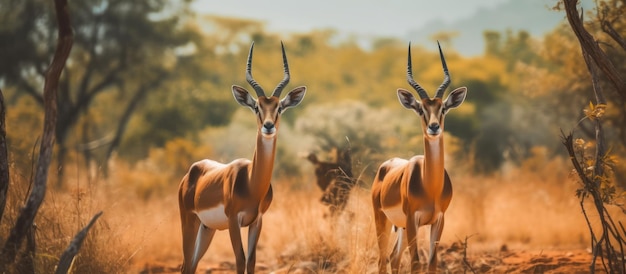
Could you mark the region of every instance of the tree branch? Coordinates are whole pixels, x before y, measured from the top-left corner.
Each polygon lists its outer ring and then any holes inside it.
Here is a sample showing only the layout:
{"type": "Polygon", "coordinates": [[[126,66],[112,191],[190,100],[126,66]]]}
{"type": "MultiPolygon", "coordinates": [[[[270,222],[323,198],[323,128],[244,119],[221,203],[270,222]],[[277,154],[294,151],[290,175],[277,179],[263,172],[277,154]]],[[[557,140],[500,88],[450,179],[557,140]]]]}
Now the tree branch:
{"type": "MultiPolygon", "coordinates": [[[[612,20],[608,20],[607,17],[609,11],[609,7],[604,6],[602,11],[598,11],[598,21],[600,21],[601,29],[623,48],[623,50],[626,50],[626,42],[620,34],[613,28],[613,24],[615,20],[622,17],[623,13],[621,13],[615,17],[616,19],[612,20]]],[[[620,9],[615,7],[613,8],[620,9]]]]}
{"type": "MultiPolygon", "coordinates": [[[[79,107],[83,102],[86,106],[97,93],[101,92],[105,88],[113,84],[118,80],[118,76],[119,72],[124,70],[127,66],[127,54],[126,45],[123,44],[119,46],[123,47],[122,48],[118,57],[118,63],[112,68],[106,74],[99,83],[96,83],[90,90],[87,85],[88,81],[84,81],[81,85],[81,89],[79,90],[78,103],[79,107]]],[[[91,58],[89,65],[95,68],[97,65],[95,61],[91,62],[96,58],[95,50],[92,54],[90,50],[91,58]]]]}
{"type": "MultiPolygon", "coordinates": [[[[603,169],[604,165],[603,161],[605,152],[604,134],[600,120],[599,122],[600,117],[596,117],[595,126],[596,153],[595,158],[594,172],[596,177],[602,177],[604,173],[603,169]]],[[[597,73],[596,67],[587,51],[583,47],[582,52],[585,62],[592,79],[592,85],[594,93],[596,100],[596,104],[598,108],[605,107],[600,105],[606,105],[606,100],[602,91],[599,81],[597,73]]]]}
{"type": "Polygon", "coordinates": [[[626,83],[614,65],[595,41],[593,37],[584,27],[582,20],[579,16],[576,8],[578,0],[563,0],[564,5],[568,21],[580,44],[581,48],[589,54],[597,65],[607,77],[615,88],[624,101],[626,99],[626,83]]]}
{"type": "Polygon", "coordinates": [[[602,30],[606,33],[616,42],[621,46],[623,50],[626,50],[626,42],[621,36],[613,27],[610,23],[606,21],[602,21],[601,26],[602,26],[602,30]]]}
{"type": "Polygon", "coordinates": [[[83,97],[81,96],[88,91],[88,85],[91,81],[91,79],[97,65],[97,54],[95,48],[98,43],[98,34],[97,27],[100,20],[100,16],[96,16],[94,24],[91,32],[91,36],[87,43],[88,47],[88,56],[89,60],[84,73],[78,89],[79,95],[78,97],[83,97]]]}
{"type": "Polygon", "coordinates": [[[91,89],[87,89],[79,91],[81,94],[77,101],[77,105],[83,105],[87,106],[90,101],[95,97],[95,95],[102,91],[107,87],[113,85],[118,77],[119,71],[123,70],[123,66],[121,64],[113,68],[112,68],[100,82],[94,85],[91,89]]]}
{"type": "Polygon", "coordinates": [[[136,109],[138,105],[145,97],[149,90],[153,90],[159,86],[162,82],[166,80],[168,74],[164,71],[160,71],[157,75],[156,79],[147,83],[144,82],[140,87],[138,87],[121,117],[114,137],[111,144],[107,150],[105,157],[105,161],[108,161],[112,154],[117,148],[121,142],[121,138],[125,131],[127,125],[130,120],[132,114],[136,109]]]}
{"type": "Polygon", "coordinates": [[[585,174],[583,167],[582,167],[577,159],[573,143],[573,136],[571,132],[567,135],[562,131],[561,132],[561,136],[563,145],[565,146],[568,152],[568,154],[576,172],[584,185],[594,184],[593,183],[593,182],[589,180],[590,179],[583,175],[585,174]]]}

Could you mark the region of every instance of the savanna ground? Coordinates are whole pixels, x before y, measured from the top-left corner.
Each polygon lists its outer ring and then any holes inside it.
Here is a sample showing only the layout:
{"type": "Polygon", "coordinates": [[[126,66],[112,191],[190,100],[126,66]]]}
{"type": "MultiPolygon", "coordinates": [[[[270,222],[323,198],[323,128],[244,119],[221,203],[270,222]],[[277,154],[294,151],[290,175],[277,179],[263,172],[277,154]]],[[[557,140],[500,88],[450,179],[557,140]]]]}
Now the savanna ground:
{"type": "MultiPolygon", "coordinates": [[[[489,177],[469,176],[459,172],[452,172],[454,197],[446,215],[446,224],[440,247],[440,268],[445,273],[588,273],[592,257],[589,252],[589,232],[575,194],[577,183],[570,178],[567,162],[561,159],[548,160],[544,157],[535,157],[522,165],[489,177]]],[[[37,219],[38,261],[43,273],[50,272],[58,257],[73,235],[98,211],[103,210],[104,214],[90,232],[75,264],[74,273],[173,273],[178,271],[182,257],[176,181],[145,198],[145,189],[137,188],[133,181],[140,179],[113,174],[107,183],[91,183],[77,182],[67,185],[67,191],[50,191],[37,219]]],[[[314,184],[313,176],[274,182],[274,202],[264,217],[264,225],[258,248],[257,270],[261,273],[375,273],[378,254],[369,191],[365,186],[354,189],[346,213],[336,219],[323,218],[326,208],[318,202],[321,192],[314,184]]],[[[199,273],[234,273],[234,257],[227,231],[219,231],[199,267],[199,273]]],[[[422,262],[427,257],[427,229],[421,228],[419,240],[422,262]]],[[[13,186],[12,204],[25,194],[15,192],[19,187],[13,186]]],[[[623,212],[613,218],[624,221],[623,212]]],[[[404,267],[409,256],[405,251],[404,267]]],[[[3,220],[3,232],[8,221],[3,220]]]]}

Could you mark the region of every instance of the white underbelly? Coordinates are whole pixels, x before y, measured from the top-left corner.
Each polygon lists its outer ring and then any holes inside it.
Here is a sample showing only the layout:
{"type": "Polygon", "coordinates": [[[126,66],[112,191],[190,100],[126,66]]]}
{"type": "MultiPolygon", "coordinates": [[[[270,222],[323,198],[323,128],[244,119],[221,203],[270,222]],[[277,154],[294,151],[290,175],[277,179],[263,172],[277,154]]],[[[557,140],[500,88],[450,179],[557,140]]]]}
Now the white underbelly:
{"type": "Polygon", "coordinates": [[[389,220],[394,226],[399,227],[405,228],[406,226],[406,217],[402,209],[401,204],[397,204],[399,205],[393,207],[383,208],[383,211],[389,220]]]}
{"type": "Polygon", "coordinates": [[[225,213],[223,204],[219,204],[218,206],[212,208],[199,211],[195,212],[198,217],[205,226],[214,229],[221,230],[228,229],[228,219],[225,213]]]}

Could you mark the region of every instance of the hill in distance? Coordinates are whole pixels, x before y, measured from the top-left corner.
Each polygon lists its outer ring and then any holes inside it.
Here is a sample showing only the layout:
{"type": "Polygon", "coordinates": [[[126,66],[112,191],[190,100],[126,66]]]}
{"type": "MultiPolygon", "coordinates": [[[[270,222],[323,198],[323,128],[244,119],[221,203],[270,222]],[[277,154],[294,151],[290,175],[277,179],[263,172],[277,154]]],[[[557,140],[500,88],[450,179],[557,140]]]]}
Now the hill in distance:
{"type": "MultiPolygon", "coordinates": [[[[482,8],[469,17],[463,18],[453,22],[446,23],[440,20],[433,21],[420,28],[408,32],[406,39],[429,48],[435,48],[433,35],[444,32],[456,34],[451,40],[452,47],[461,54],[467,56],[481,55],[484,51],[484,31],[489,30],[505,33],[508,29],[514,33],[524,30],[536,38],[540,38],[566,20],[565,12],[554,11],[550,9],[556,4],[556,0],[511,0],[489,8],[482,8]]],[[[595,6],[587,1],[583,1],[583,6],[586,10],[590,10],[595,6]]]]}

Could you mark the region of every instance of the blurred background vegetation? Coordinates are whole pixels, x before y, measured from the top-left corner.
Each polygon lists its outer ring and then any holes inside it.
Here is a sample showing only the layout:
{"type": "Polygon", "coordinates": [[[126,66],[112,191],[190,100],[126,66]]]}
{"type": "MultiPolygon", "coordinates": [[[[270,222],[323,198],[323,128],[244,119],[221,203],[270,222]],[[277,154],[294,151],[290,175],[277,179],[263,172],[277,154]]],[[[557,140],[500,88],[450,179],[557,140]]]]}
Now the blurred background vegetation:
{"type": "MultiPolygon", "coordinates": [[[[59,88],[56,160],[52,172],[53,184],[60,187],[79,176],[106,180],[114,172],[126,172],[123,177],[147,198],[161,188],[175,186],[192,162],[205,158],[228,162],[236,158],[251,158],[256,127],[250,110],[238,106],[231,94],[231,84],[246,86],[244,73],[247,51],[251,42],[255,41],[254,76],[261,85],[270,86],[282,79],[280,41],[285,43],[292,75],[290,86],[307,85],[308,91],[302,105],[285,113],[281,125],[274,178],[297,178],[308,165],[300,155],[304,152],[327,149],[330,144],[351,145],[355,171],[369,184],[377,166],[385,159],[395,156],[408,157],[422,152],[421,130],[418,117],[398,104],[396,89],[409,87],[405,81],[407,41],[385,37],[377,38],[367,50],[350,38],[340,38],[334,30],[321,30],[287,35],[269,32],[260,21],[196,14],[190,7],[191,1],[153,1],[86,0],[70,2],[70,14],[75,33],[74,45],[59,88]]],[[[531,159],[561,157],[566,155],[559,138],[560,129],[571,130],[584,115],[581,108],[592,99],[591,81],[583,61],[578,43],[567,22],[563,22],[540,38],[525,31],[484,30],[485,52],[476,56],[463,56],[450,33],[434,34],[431,46],[414,45],[412,49],[414,76],[421,85],[432,92],[443,80],[435,39],[443,39],[443,48],[452,78],[451,87],[468,86],[467,102],[448,115],[446,121],[448,166],[455,166],[455,171],[482,174],[502,173],[531,159]]],[[[0,3],[0,84],[7,102],[7,134],[12,169],[26,177],[30,171],[42,124],[42,96],[43,76],[54,50],[56,35],[52,2],[40,0],[5,0],[0,3]]],[[[617,93],[607,87],[608,105],[605,128],[612,155],[626,156],[626,107],[617,93]]],[[[595,19],[597,13],[588,10],[588,30],[599,40],[612,60],[626,60],[623,51],[616,50],[595,19]]],[[[624,1],[608,0],[597,4],[613,7],[606,15],[615,18],[614,27],[622,34],[626,33],[626,20],[618,20],[624,13],[624,1]]],[[[617,182],[624,186],[626,170],[623,165],[616,167],[617,182]]],[[[593,128],[583,125],[578,134],[592,136],[593,128]]],[[[626,62],[615,61],[619,70],[626,76],[626,62]]]]}

